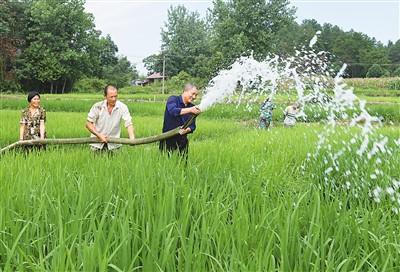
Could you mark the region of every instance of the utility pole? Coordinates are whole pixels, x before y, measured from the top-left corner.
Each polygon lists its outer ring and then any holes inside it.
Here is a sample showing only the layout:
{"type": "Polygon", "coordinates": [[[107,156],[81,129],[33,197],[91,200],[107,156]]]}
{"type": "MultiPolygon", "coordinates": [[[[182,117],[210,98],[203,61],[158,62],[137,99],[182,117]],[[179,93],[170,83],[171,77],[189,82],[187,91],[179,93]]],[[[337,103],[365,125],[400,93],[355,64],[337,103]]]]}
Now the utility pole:
{"type": "Polygon", "coordinates": [[[162,94],[166,93],[165,92],[164,89],[165,91],[164,87],[165,89],[165,55],[163,55],[163,68],[162,77],[163,75],[162,82],[162,94]]]}

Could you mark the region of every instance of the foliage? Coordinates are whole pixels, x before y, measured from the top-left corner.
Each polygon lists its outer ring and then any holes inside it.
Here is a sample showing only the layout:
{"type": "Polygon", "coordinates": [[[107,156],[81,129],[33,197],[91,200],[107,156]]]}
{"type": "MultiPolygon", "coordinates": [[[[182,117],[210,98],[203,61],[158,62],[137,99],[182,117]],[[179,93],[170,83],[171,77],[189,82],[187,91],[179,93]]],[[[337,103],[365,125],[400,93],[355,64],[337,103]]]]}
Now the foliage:
{"type": "Polygon", "coordinates": [[[177,88],[175,89],[182,89],[185,84],[188,83],[192,83],[196,85],[199,89],[203,88],[205,83],[203,79],[197,78],[192,77],[192,76],[184,71],[181,71],[180,73],[170,79],[167,83],[168,84],[177,88]]]}
{"type": "Polygon", "coordinates": [[[371,89],[378,95],[380,94],[382,90],[386,89],[391,90],[400,90],[400,79],[397,77],[388,77],[384,78],[351,78],[345,79],[345,83],[350,86],[352,87],[364,89],[371,89]]]}
{"type": "Polygon", "coordinates": [[[122,58],[118,58],[118,60],[116,64],[115,65],[105,66],[104,67],[103,79],[108,83],[106,84],[112,84],[119,88],[125,87],[130,85],[133,79],[138,77],[138,73],[136,69],[129,61],[126,57],[120,57],[122,58]]]}
{"type": "Polygon", "coordinates": [[[190,12],[181,4],[176,7],[171,6],[168,12],[168,18],[164,28],[162,28],[161,35],[161,53],[150,56],[143,60],[147,69],[151,72],[163,72],[162,67],[165,58],[165,75],[170,76],[176,75],[181,71],[186,71],[195,76],[203,77],[207,77],[206,71],[202,70],[198,65],[205,57],[209,57],[211,53],[208,43],[208,37],[206,25],[204,21],[200,19],[200,15],[196,12],[190,12]]]}
{"type": "Polygon", "coordinates": [[[18,82],[10,80],[3,80],[5,81],[0,81],[0,92],[10,93],[14,93],[21,92],[21,87],[18,83],[18,82]]]}
{"type": "Polygon", "coordinates": [[[75,84],[72,91],[74,92],[85,93],[102,93],[103,90],[105,85],[107,84],[105,80],[93,77],[91,78],[86,78],[86,77],[81,79],[76,83],[75,84]]]}
{"type": "Polygon", "coordinates": [[[337,26],[327,23],[321,25],[315,19],[305,20],[300,24],[294,21],[294,11],[285,0],[269,1],[254,0],[250,1],[236,0],[226,1],[216,0],[208,15],[203,19],[199,18],[198,14],[190,13],[183,7],[170,7],[169,16],[161,33],[162,44],[161,53],[151,55],[144,59],[145,65],[150,71],[162,72],[163,60],[166,60],[166,73],[171,76],[183,70],[197,77],[201,77],[208,80],[219,70],[227,67],[239,56],[252,54],[257,59],[262,59],[271,54],[278,54],[282,56],[289,56],[295,54],[295,50],[301,48],[307,49],[309,42],[317,31],[321,31],[317,42],[314,46],[314,50],[329,52],[329,58],[335,70],[339,70],[343,63],[348,64],[347,77],[365,77],[368,70],[373,64],[379,64],[386,68],[389,72],[393,72],[399,63],[399,57],[400,40],[395,43],[391,42],[386,46],[362,33],[354,31],[344,31],[337,26]],[[197,37],[197,43],[193,43],[193,36],[197,37]],[[188,25],[193,25],[192,29],[188,32],[188,25]]]}
{"type": "Polygon", "coordinates": [[[391,62],[394,64],[400,65],[400,39],[394,43],[390,41],[388,44],[388,56],[391,62]]]}
{"type": "MultiPolygon", "coordinates": [[[[0,161],[0,241],[0,266],[6,271],[40,270],[47,271],[130,271],[134,270],[193,271],[330,271],[339,267],[344,270],[366,271],[384,267],[388,270],[396,271],[398,264],[399,230],[398,217],[387,203],[376,204],[367,194],[351,199],[349,191],[338,192],[318,189],[324,186],[324,152],[302,172],[302,167],[308,153],[315,149],[323,127],[318,125],[300,125],[292,129],[276,126],[270,131],[261,131],[231,120],[206,120],[199,116],[197,131],[190,136],[190,151],[188,163],[184,163],[176,156],[162,156],[155,145],[123,147],[121,151],[111,156],[104,154],[92,154],[88,146],[47,146],[46,150],[25,153],[21,150],[6,154],[0,161]]],[[[89,136],[84,124],[87,112],[48,112],[48,137],[64,138],[89,136]]],[[[19,111],[2,111],[0,126],[2,146],[14,140],[18,132],[19,111]]],[[[133,116],[138,137],[153,135],[161,132],[162,116],[143,116],[140,111],[133,116]]],[[[398,178],[399,149],[385,156],[379,168],[390,172],[398,178]]],[[[359,174],[373,172],[378,166],[366,163],[342,180],[357,179],[359,174]]],[[[396,128],[385,127],[380,130],[389,140],[388,144],[392,147],[399,134],[396,128]]],[[[352,147],[346,161],[340,161],[340,166],[354,167],[351,161],[359,157],[352,147]]],[[[338,142],[349,139],[351,135],[337,132],[331,137],[338,142]]]]}
{"type": "MultiPolygon", "coordinates": [[[[139,113],[145,115],[153,115],[162,116],[166,100],[169,95],[178,95],[182,92],[183,85],[166,85],[166,95],[160,95],[160,85],[156,85],[146,92],[146,95],[141,92],[142,87],[132,87],[124,88],[119,90],[119,99],[127,104],[129,109],[135,113],[139,113]]],[[[85,91],[84,87],[88,88],[94,94],[90,95],[78,94],[72,96],[60,95],[56,96],[46,95],[42,95],[43,104],[47,111],[80,112],[86,112],[94,102],[103,99],[101,82],[96,88],[89,86],[91,78],[86,81],[80,81],[78,86],[84,86],[75,91],[85,91]],[[80,82],[86,83],[85,85],[80,82]]],[[[227,119],[248,121],[257,119],[259,115],[259,107],[263,100],[261,99],[248,105],[243,102],[239,106],[231,101],[214,106],[202,114],[202,118],[209,119],[227,119]]],[[[365,98],[368,101],[367,108],[374,115],[382,117],[385,122],[400,123],[399,100],[394,95],[383,101],[378,97],[369,96],[365,98]]],[[[2,96],[3,103],[0,104],[0,109],[8,109],[17,110],[25,107],[26,103],[26,95],[16,98],[14,97],[2,96]]],[[[273,121],[283,122],[283,111],[290,100],[287,96],[277,95],[274,99],[277,108],[273,113],[273,121]]],[[[306,107],[308,117],[304,121],[309,123],[318,122],[326,118],[326,113],[322,112],[320,108],[306,107]]],[[[369,93],[362,93],[365,95],[372,95],[373,91],[369,93]]],[[[375,93],[379,93],[379,90],[374,90],[375,93]]],[[[201,100],[200,97],[197,102],[201,100]]]]}
{"type": "Polygon", "coordinates": [[[228,1],[227,2],[218,0],[214,2],[209,18],[211,30],[211,45],[213,56],[207,65],[211,67],[212,74],[223,68],[227,67],[237,58],[242,55],[248,55],[252,54],[256,59],[261,59],[270,54],[273,50],[278,38],[276,34],[283,28],[291,22],[293,18],[294,10],[288,6],[289,2],[285,0],[267,1],[258,0],[246,1],[242,0],[228,1]]]}
{"type": "Polygon", "coordinates": [[[391,74],[396,77],[400,77],[400,66],[391,74]]]}
{"type": "Polygon", "coordinates": [[[9,21],[1,22],[0,31],[4,31],[4,39],[2,32],[2,43],[5,38],[8,45],[6,53],[3,46],[0,51],[0,69],[1,73],[0,84],[6,70],[12,81],[18,81],[26,90],[33,89],[61,93],[70,91],[76,81],[83,77],[94,76],[112,81],[121,86],[129,84],[134,75],[135,69],[124,57],[117,58],[118,49],[109,36],[101,37],[101,32],[94,29],[93,15],[85,12],[84,0],[39,0],[27,1],[8,1],[1,5],[0,14],[5,14],[9,21]]]}
{"type": "Polygon", "coordinates": [[[366,75],[366,77],[372,78],[370,77],[377,78],[384,77],[389,75],[389,72],[381,67],[381,66],[377,64],[373,64],[369,69],[366,75]]]}

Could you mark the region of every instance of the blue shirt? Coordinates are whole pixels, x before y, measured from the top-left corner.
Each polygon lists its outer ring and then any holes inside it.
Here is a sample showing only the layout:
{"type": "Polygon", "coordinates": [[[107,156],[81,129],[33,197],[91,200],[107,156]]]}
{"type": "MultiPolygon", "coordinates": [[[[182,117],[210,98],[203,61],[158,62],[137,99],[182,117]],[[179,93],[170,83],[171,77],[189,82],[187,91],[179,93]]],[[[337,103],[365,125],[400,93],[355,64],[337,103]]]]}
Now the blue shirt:
{"type": "MultiPolygon", "coordinates": [[[[186,106],[183,102],[182,96],[170,96],[167,101],[166,107],[164,115],[164,119],[162,132],[166,132],[168,131],[176,128],[183,125],[187,121],[191,118],[191,114],[180,115],[180,113],[183,108],[187,108],[192,107],[195,105],[189,102],[186,106]]],[[[192,132],[196,129],[195,120],[195,118],[192,123],[189,127],[191,128],[191,132],[192,132]]]]}

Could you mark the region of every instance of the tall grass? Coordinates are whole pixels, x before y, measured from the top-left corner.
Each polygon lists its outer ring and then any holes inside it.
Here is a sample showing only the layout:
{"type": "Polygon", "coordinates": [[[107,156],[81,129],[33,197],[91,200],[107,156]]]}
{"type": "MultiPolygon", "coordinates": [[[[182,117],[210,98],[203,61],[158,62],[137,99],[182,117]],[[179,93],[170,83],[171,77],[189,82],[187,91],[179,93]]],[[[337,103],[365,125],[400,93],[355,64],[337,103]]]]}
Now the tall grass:
{"type": "MultiPolygon", "coordinates": [[[[259,116],[259,111],[260,103],[254,104],[219,104],[212,107],[204,113],[202,118],[211,119],[224,119],[247,120],[257,120],[259,116]]],[[[45,109],[50,112],[88,112],[93,104],[102,99],[94,99],[89,97],[82,99],[75,99],[68,97],[61,99],[53,99],[43,100],[42,104],[45,109]]],[[[137,101],[130,98],[120,98],[126,104],[133,115],[146,116],[158,116],[162,117],[165,109],[165,101],[161,102],[157,100],[152,102],[137,101]]],[[[372,103],[373,101],[369,100],[371,103],[367,104],[367,109],[374,115],[381,117],[384,122],[400,122],[400,104],[395,100],[388,101],[391,103],[372,103]]],[[[0,109],[21,110],[28,106],[25,98],[4,98],[0,102],[0,109]]],[[[312,105],[308,105],[305,109],[307,116],[306,122],[318,122],[325,119],[327,114],[323,110],[312,105]]],[[[276,108],[273,113],[273,120],[283,122],[283,111],[289,105],[283,100],[277,100],[281,102],[276,102],[276,108]]],[[[353,113],[349,111],[348,113],[353,113]]]]}
{"type": "MultiPolygon", "coordinates": [[[[26,154],[20,150],[0,157],[0,269],[6,271],[256,271],[399,271],[400,242],[398,234],[400,230],[399,215],[393,214],[389,203],[376,204],[366,193],[355,201],[346,192],[320,190],[324,175],[319,161],[308,164],[305,173],[301,168],[309,153],[313,150],[323,127],[317,124],[301,124],[290,130],[279,126],[269,131],[261,131],[230,120],[214,120],[199,117],[197,132],[191,135],[189,158],[187,164],[176,156],[168,157],[159,153],[156,145],[125,147],[115,155],[93,154],[87,146],[48,146],[46,150],[26,154]]],[[[47,128],[50,137],[73,137],[87,135],[83,125],[86,113],[49,112],[47,128]]],[[[1,110],[0,115],[1,145],[12,141],[18,133],[18,112],[1,110]]],[[[157,116],[139,116],[134,119],[138,135],[148,136],[159,132],[162,120],[157,116]]],[[[391,146],[399,136],[397,126],[380,128],[379,132],[389,137],[391,146]]],[[[400,153],[396,148],[396,152],[387,157],[385,164],[399,165],[400,153]]],[[[350,137],[344,134],[336,134],[338,141],[350,137]]],[[[374,166],[367,163],[362,170],[370,171],[374,166]]],[[[392,175],[399,177],[399,170],[393,166],[392,175]]],[[[350,152],[348,157],[357,155],[350,152]]]]}
{"type": "Polygon", "coordinates": [[[387,78],[351,78],[345,79],[345,83],[349,86],[358,88],[369,89],[385,89],[396,90],[400,90],[400,77],[389,77],[387,78]]]}

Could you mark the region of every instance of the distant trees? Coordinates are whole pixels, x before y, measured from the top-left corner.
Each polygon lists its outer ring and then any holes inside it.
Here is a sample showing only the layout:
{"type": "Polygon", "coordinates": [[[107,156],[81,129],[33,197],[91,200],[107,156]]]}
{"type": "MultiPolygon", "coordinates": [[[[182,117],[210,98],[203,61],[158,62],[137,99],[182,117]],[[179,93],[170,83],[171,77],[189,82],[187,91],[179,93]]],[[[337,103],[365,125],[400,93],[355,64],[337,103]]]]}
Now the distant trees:
{"type": "Polygon", "coordinates": [[[168,14],[168,19],[161,33],[162,45],[160,54],[152,55],[144,59],[145,65],[151,72],[162,72],[164,57],[166,61],[166,75],[171,76],[177,75],[181,71],[185,71],[194,76],[198,77],[209,78],[219,70],[228,66],[239,56],[252,54],[257,59],[261,59],[271,54],[286,56],[293,54],[296,49],[306,46],[317,31],[321,31],[318,41],[314,46],[315,50],[323,50],[331,53],[331,59],[335,67],[340,67],[344,63],[348,64],[348,77],[365,77],[373,64],[378,64],[392,76],[400,63],[400,41],[391,42],[386,46],[362,33],[351,30],[346,32],[335,25],[327,24],[320,25],[316,20],[305,20],[299,24],[295,22],[295,10],[289,7],[289,1],[283,0],[231,0],[227,1],[215,0],[212,7],[205,18],[200,18],[197,13],[192,13],[182,6],[171,7],[168,14]]]}
{"type": "Polygon", "coordinates": [[[25,0],[21,1],[13,1],[1,2],[0,7],[2,40],[2,44],[0,52],[1,58],[0,64],[2,73],[0,80],[0,89],[6,81],[18,82],[25,90],[36,89],[57,93],[70,91],[74,83],[82,77],[96,77],[110,81],[122,87],[130,83],[135,73],[135,69],[125,57],[117,57],[118,48],[112,40],[110,36],[102,37],[100,31],[95,30],[92,15],[85,12],[84,7],[84,0],[25,0]]]}
{"type": "Polygon", "coordinates": [[[379,64],[373,64],[368,70],[366,74],[366,77],[370,77],[377,78],[389,75],[389,72],[381,67],[379,64]]]}
{"type": "Polygon", "coordinates": [[[176,75],[181,71],[185,71],[196,77],[203,77],[207,76],[207,71],[202,70],[203,66],[199,67],[198,63],[203,63],[207,58],[211,56],[206,23],[202,20],[197,12],[190,12],[183,6],[171,7],[168,11],[168,18],[164,28],[162,28],[161,35],[161,54],[152,55],[144,59],[145,67],[152,72],[162,72],[162,68],[164,57],[166,61],[166,75],[176,75]]]}
{"type": "MultiPolygon", "coordinates": [[[[331,53],[331,59],[336,67],[340,67],[343,62],[349,64],[348,77],[356,77],[398,75],[400,64],[400,40],[385,45],[366,35],[352,30],[345,32],[337,26],[329,24],[320,24],[315,20],[304,20],[301,24],[295,22],[295,10],[289,6],[289,0],[214,0],[213,5],[204,19],[196,12],[191,12],[183,6],[170,7],[167,20],[161,31],[161,42],[160,53],[151,55],[143,60],[146,68],[151,72],[163,72],[164,60],[166,75],[170,78],[184,71],[194,78],[209,79],[221,69],[229,66],[239,56],[252,54],[256,59],[262,59],[271,54],[286,56],[293,54],[296,48],[306,47],[317,30],[321,31],[318,41],[313,47],[317,50],[323,50],[331,53]],[[381,71],[374,65],[379,65],[381,71]]],[[[100,31],[95,29],[92,15],[85,12],[83,0],[0,0],[0,90],[35,89],[57,93],[69,92],[75,83],[81,79],[93,78],[96,86],[101,82],[113,83],[119,87],[127,86],[130,81],[138,76],[135,66],[130,63],[126,57],[118,56],[118,47],[109,36],[102,36],[100,31]]]]}

